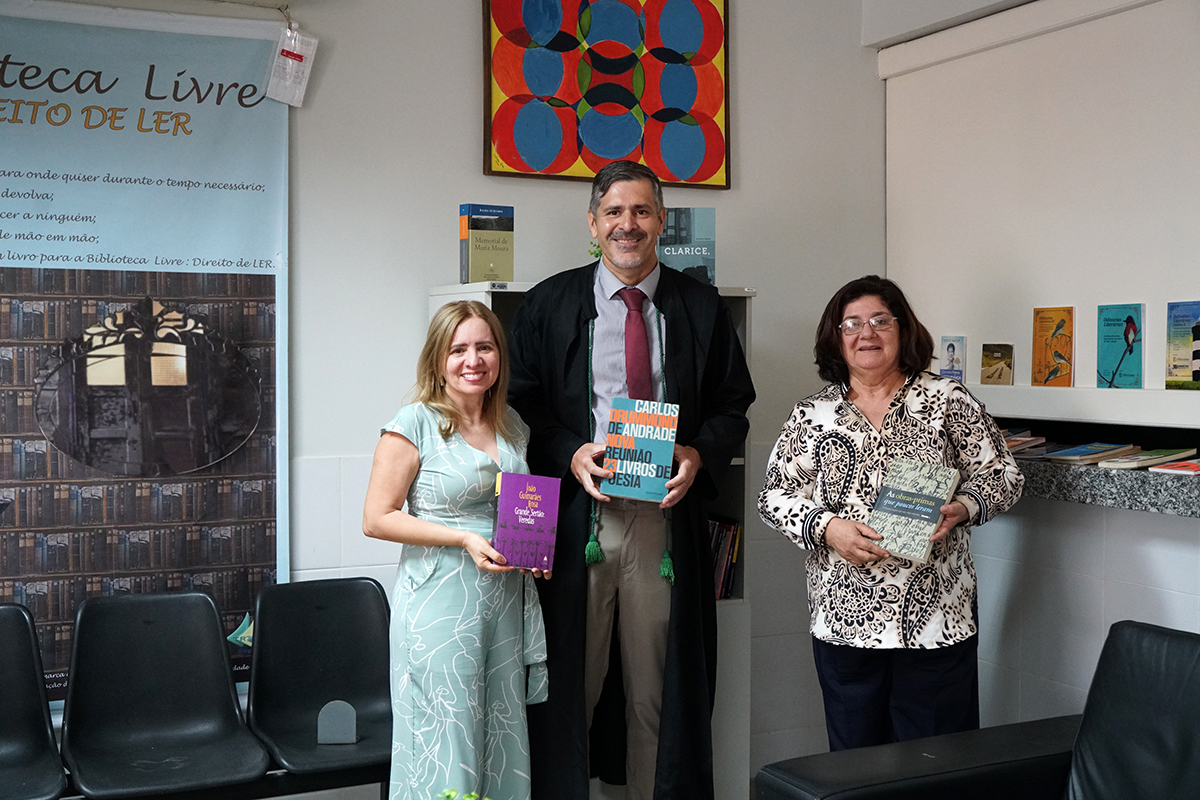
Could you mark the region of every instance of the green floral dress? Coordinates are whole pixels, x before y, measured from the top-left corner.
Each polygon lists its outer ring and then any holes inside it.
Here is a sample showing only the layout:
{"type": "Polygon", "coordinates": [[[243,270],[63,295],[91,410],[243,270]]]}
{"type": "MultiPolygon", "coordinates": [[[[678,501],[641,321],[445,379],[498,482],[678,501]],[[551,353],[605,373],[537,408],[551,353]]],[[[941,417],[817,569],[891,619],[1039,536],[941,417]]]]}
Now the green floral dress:
{"type": "MultiPolygon", "coordinates": [[[[541,610],[532,576],[515,572],[492,574],[478,571],[464,548],[403,545],[392,599],[391,646],[393,745],[390,797],[394,800],[425,800],[450,787],[462,793],[474,791],[496,800],[527,800],[530,794],[528,740],[525,705],[546,699],[546,644],[541,610]]],[[[407,495],[408,510],[413,516],[492,538],[496,519],[495,481],[499,472],[527,472],[525,453],[529,431],[510,408],[509,417],[521,434],[510,442],[497,435],[499,464],[455,434],[444,440],[438,430],[440,415],[420,403],[402,408],[384,430],[402,435],[418,447],[420,467],[407,495]]]]}

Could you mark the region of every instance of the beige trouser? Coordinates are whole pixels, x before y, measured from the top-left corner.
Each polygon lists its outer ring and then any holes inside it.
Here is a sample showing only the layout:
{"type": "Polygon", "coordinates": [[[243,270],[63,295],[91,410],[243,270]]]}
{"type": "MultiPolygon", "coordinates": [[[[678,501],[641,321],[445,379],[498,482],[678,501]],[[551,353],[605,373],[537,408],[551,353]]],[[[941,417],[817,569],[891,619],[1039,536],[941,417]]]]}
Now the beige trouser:
{"type": "Polygon", "coordinates": [[[627,747],[627,800],[651,800],[653,794],[667,635],[672,585],[659,574],[666,541],[666,520],[656,503],[615,498],[601,505],[596,533],[605,559],[587,568],[589,577],[585,677],[587,720],[589,729],[608,669],[614,612],[619,602],[621,613],[619,636],[626,701],[627,747]]]}

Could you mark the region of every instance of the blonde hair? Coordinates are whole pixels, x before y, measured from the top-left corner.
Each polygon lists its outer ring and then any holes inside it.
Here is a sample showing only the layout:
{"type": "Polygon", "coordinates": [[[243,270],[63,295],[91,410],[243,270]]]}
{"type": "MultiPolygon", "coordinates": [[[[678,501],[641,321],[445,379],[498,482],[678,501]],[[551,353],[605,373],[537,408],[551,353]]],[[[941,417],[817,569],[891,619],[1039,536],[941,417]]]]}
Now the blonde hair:
{"type": "Polygon", "coordinates": [[[434,315],[429,326],[426,340],[418,360],[415,399],[439,413],[442,418],[438,430],[445,440],[459,429],[463,421],[462,414],[450,399],[446,391],[445,365],[449,356],[454,334],[460,324],[473,317],[481,319],[489,328],[499,356],[498,378],[485,395],[481,416],[499,436],[511,441],[517,433],[508,420],[506,402],[509,378],[508,352],[502,325],[492,310],[480,302],[462,300],[444,304],[434,315]]]}

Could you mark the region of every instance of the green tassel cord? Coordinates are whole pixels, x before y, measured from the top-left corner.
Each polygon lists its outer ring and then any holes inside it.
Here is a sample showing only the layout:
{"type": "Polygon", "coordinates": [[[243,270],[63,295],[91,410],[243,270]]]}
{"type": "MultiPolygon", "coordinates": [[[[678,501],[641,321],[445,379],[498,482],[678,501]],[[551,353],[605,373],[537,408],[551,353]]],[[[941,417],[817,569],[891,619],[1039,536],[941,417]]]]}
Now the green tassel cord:
{"type": "Polygon", "coordinates": [[[585,561],[589,566],[604,561],[604,555],[594,532],[588,542],[585,549],[585,561]]]}
{"type": "Polygon", "coordinates": [[[672,519],[671,511],[669,510],[664,514],[665,546],[662,559],[660,566],[660,576],[674,585],[675,577],[673,561],[671,554],[671,550],[673,542],[672,519]]]}
{"type": "Polygon", "coordinates": [[[673,561],[669,549],[664,549],[663,557],[660,567],[660,576],[669,581],[673,586],[675,577],[674,572],[673,561]]]}
{"type": "Polygon", "coordinates": [[[585,548],[585,563],[589,566],[605,561],[603,552],[599,544],[597,535],[598,515],[598,508],[595,499],[591,500],[590,519],[590,532],[589,539],[585,548]]]}

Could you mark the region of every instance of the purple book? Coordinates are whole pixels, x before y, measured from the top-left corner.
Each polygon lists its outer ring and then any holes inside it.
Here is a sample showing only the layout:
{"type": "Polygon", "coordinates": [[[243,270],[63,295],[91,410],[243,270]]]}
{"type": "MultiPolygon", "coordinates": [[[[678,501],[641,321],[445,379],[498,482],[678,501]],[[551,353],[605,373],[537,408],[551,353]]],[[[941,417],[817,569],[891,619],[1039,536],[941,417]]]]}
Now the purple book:
{"type": "Polygon", "coordinates": [[[529,569],[552,570],[557,526],[560,479],[517,473],[502,473],[497,485],[498,497],[497,529],[492,540],[492,546],[505,557],[508,565],[529,569]]]}

